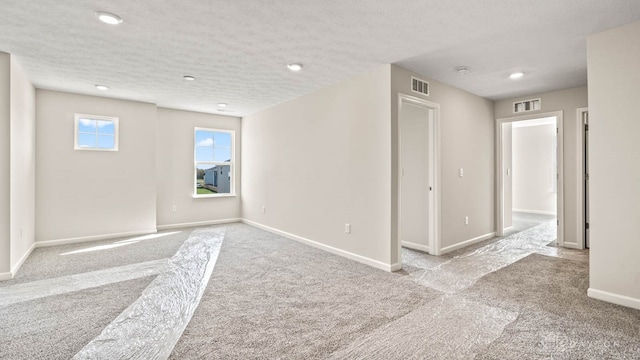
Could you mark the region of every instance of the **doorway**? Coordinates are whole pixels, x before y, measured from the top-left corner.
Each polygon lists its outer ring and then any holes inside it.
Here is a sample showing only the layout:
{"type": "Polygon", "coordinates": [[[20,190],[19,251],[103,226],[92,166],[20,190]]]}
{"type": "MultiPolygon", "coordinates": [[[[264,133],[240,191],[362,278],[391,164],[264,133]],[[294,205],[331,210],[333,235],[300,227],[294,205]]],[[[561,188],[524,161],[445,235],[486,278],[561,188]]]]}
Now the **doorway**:
{"type": "Polygon", "coordinates": [[[501,236],[513,229],[514,220],[520,219],[521,222],[548,221],[556,217],[557,232],[555,241],[558,246],[564,246],[564,238],[563,193],[564,187],[563,164],[563,122],[562,111],[532,115],[498,119],[496,125],[496,180],[496,235],[501,236]],[[517,130],[520,139],[530,142],[516,147],[511,143],[517,130]],[[517,148],[523,149],[517,159],[512,158],[517,148]],[[519,176],[518,186],[513,179],[519,176]]]}
{"type": "Polygon", "coordinates": [[[439,105],[431,102],[399,93],[398,122],[398,221],[398,253],[401,253],[400,248],[405,247],[426,252],[435,255],[439,255],[438,236],[438,214],[437,205],[439,191],[437,181],[437,166],[438,152],[437,141],[439,105]]]}

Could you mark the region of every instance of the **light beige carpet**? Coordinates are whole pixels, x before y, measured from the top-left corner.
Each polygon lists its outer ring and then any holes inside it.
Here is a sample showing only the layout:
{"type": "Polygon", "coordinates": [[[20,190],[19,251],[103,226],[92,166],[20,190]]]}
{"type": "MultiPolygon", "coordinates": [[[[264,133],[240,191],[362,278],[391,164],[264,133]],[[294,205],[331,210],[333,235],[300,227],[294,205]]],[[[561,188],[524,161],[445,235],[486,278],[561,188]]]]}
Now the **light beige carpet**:
{"type": "MultiPolygon", "coordinates": [[[[226,235],[218,260],[200,304],[171,355],[173,359],[491,359],[640,359],[640,312],[587,298],[588,268],[584,256],[574,257],[580,261],[534,254],[476,279],[474,284],[447,295],[416,282],[409,272],[387,273],[242,224],[225,225],[226,235]]],[[[140,295],[152,278],[146,277],[0,307],[0,358],[15,359],[70,358],[140,295]]],[[[119,250],[110,248],[100,252],[78,252],[71,259],[60,254],[114,243],[102,242],[45,249],[25,264],[25,273],[12,283],[20,283],[108,268],[112,259],[117,266],[170,257],[193,229],[187,229],[155,240],[136,242],[119,250]]],[[[465,253],[460,253],[443,261],[454,261],[465,253]]],[[[443,264],[440,258],[430,270],[443,264]]],[[[411,260],[415,266],[419,257],[411,260]]]]}

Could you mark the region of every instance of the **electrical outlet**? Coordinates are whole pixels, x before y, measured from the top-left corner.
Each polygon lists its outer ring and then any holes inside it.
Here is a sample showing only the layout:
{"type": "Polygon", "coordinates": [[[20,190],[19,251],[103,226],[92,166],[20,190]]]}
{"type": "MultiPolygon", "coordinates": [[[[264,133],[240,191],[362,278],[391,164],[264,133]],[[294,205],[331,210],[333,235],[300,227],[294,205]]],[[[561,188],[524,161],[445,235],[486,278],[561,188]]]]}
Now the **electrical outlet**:
{"type": "Polygon", "coordinates": [[[177,205],[172,205],[172,212],[176,212],[177,210],[177,205]]]}
{"type": "Polygon", "coordinates": [[[262,213],[265,214],[266,214],[266,206],[263,205],[262,208],[262,213]]]}
{"type": "Polygon", "coordinates": [[[465,225],[468,225],[469,223],[469,217],[467,216],[465,216],[465,225]]]}
{"type": "Polygon", "coordinates": [[[464,176],[464,172],[463,168],[460,168],[459,171],[459,177],[463,178],[462,177],[464,176]]]}
{"type": "Polygon", "coordinates": [[[345,226],[345,232],[346,234],[350,234],[351,230],[351,227],[349,223],[346,223],[345,226]]]}

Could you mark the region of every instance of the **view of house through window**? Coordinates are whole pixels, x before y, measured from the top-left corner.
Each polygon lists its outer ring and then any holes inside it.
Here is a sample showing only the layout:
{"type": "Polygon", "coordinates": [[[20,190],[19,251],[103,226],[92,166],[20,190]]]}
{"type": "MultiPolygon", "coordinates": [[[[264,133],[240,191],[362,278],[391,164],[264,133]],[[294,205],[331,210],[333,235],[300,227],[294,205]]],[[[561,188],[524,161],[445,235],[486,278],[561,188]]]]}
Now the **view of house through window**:
{"type": "Polygon", "coordinates": [[[209,129],[195,128],[195,189],[194,194],[197,196],[214,196],[222,194],[234,194],[233,169],[233,140],[234,134],[232,131],[209,129]]]}
{"type": "Polygon", "coordinates": [[[74,148],[77,150],[93,150],[114,151],[118,151],[118,118],[105,116],[89,115],[75,114],[75,143],[74,148]]]}

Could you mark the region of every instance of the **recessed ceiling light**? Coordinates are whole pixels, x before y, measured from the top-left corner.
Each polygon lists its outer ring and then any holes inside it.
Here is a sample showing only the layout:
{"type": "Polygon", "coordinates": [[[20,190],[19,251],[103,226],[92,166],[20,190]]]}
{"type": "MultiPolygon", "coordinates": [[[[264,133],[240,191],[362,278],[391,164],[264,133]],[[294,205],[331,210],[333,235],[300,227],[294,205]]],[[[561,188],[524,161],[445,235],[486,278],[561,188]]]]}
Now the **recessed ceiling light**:
{"type": "Polygon", "coordinates": [[[463,76],[471,72],[471,68],[467,66],[458,66],[460,67],[456,67],[456,71],[457,71],[459,75],[463,76]]]}
{"type": "Polygon", "coordinates": [[[195,79],[195,77],[187,75],[186,74],[183,78],[184,80],[189,81],[194,81],[195,79]]]}
{"type": "Polygon", "coordinates": [[[522,72],[513,72],[515,73],[511,73],[509,76],[510,79],[519,79],[523,77],[524,75],[524,73],[522,72]]]}
{"type": "Polygon", "coordinates": [[[290,70],[294,72],[298,72],[302,70],[303,66],[302,64],[296,63],[290,63],[292,64],[288,64],[287,66],[290,70]]]}
{"type": "Polygon", "coordinates": [[[220,107],[224,108],[228,106],[228,104],[226,103],[218,103],[218,107],[220,107]]]}
{"type": "Polygon", "coordinates": [[[122,18],[121,18],[117,15],[111,13],[99,11],[95,13],[98,16],[99,20],[107,24],[113,25],[117,25],[123,22],[122,18]]]}
{"type": "Polygon", "coordinates": [[[109,90],[109,87],[105,85],[95,85],[96,88],[103,91],[108,90],[109,90]]]}

